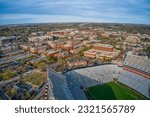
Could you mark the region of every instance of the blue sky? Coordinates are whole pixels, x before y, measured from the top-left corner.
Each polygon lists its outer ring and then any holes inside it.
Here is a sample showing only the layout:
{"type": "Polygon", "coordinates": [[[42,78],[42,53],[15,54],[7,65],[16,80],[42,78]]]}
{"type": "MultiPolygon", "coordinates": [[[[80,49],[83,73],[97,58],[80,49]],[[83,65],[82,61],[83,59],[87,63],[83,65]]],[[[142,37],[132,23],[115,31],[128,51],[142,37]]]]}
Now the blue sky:
{"type": "Polygon", "coordinates": [[[0,24],[10,24],[31,23],[37,23],[58,22],[94,22],[123,23],[127,23],[146,24],[150,24],[150,0],[0,0],[0,24]]]}

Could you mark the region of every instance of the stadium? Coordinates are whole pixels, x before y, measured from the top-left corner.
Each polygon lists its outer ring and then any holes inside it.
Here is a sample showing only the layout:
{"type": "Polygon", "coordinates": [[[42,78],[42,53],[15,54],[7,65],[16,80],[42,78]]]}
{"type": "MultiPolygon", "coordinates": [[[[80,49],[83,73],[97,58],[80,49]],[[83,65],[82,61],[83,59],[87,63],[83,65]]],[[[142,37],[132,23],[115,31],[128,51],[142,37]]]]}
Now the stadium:
{"type": "Polygon", "coordinates": [[[141,58],[133,55],[128,55],[130,56],[127,56],[124,62],[123,66],[120,67],[120,66],[112,64],[102,65],[72,70],[61,74],[51,69],[48,70],[48,72],[53,99],[60,100],[85,100],[89,99],[102,100],[116,100],[114,99],[121,100],[146,100],[150,99],[150,64],[149,66],[150,60],[142,57],[141,58]]]}

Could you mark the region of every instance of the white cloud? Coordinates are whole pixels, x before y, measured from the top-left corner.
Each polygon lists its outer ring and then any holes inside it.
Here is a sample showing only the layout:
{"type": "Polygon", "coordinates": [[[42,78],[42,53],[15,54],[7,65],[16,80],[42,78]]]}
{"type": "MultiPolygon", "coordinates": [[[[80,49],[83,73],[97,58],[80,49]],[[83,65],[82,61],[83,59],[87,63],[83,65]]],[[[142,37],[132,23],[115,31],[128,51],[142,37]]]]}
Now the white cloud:
{"type": "Polygon", "coordinates": [[[19,23],[22,19],[23,22],[26,18],[27,20],[28,21],[24,23],[40,23],[55,22],[99,22],[99,19],[93,18],[88,18],[75,16],[71,16],[55,15],[40,15],[24,14],[7,14],[3,15],[0,15],[0,22],[6,20],[10,20],[15,21],[16,24],[18,20],[19,23]]]}
{"type": "Polygon", "coordinates": [[[7,23],[23,22],[21,23],[28,22],[35,23],[46,22],[87,22],[85,21],[92,22],[118,22],[118,23],[122,22],[137,23],[137,22],[142,23],[150,23],[148,20],[150,18],[149,14],[149,10],[146,10],[149,8],[149,4],[145,4],[148,2],[145,2],[146,0],[116,0],[83,0],[4,0],[0,0],[0,4],[2,3],[1,1],[4,1],[5,5],[3,5],[2,9],[0,8],[2,14],[0,16],[0,23],[4,23],[9,22],[7,23]]]}
{"type": "Polygon", "coordinates": [[[112,16],[107,17],[100,16],[102,17],[100,18],[91,18],[87,17],[71,16],[55,15],[41,15],[25,14],[7,14],[3,15],[0,15],[0,23],[5,23],[3,22],[9,20],[11,24],[26,23],[43,23],[60,22],[102,22],[109,23],[107,22],[112,23],[139,23],[135,21],[137,20],[138,22],[139,18],[141,18],[140,20],[141,22],[145,22],[145,19],[141,16],[140,15],[137,17],[131,16],[127,18],[130,18],[126,20],[122,21],[126,16],[119,16],[119,18],[115,15],[113,13],[112,16]],[[133,22],[130,22],[129,19],[131,19],[133,19],[134,18],[133,22]],[[114,15],[114,18],[113,16],[114,15]]]}

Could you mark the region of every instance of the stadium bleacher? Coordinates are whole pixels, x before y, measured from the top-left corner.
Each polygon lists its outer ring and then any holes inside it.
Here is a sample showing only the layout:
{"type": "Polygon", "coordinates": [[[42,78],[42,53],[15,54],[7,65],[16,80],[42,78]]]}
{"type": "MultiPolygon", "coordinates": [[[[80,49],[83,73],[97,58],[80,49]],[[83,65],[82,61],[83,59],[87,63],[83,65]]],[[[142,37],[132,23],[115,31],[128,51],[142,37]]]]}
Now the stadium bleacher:
{"type": "Polygon", "coordinates": [[[128,54],[124,62],[124,65],[129,66],[142,71],[150,74],[150,59],[148,59],[148,58],[136,55],[128,54]]]}
{"type": "Polygon", "coordinates": [[[112,78],[118,78],[118,81],[132,88],[149,98],[150,98],[150,79],[148,79],[144,77],[139,75],[123,69],[122,67],[118,67],[117,65],[109,64],[108,65],[104,65],[86,68],[73,70],[65,73],[63,75],[53,71],[50,75],[49,77],[50,77],[53,87],[54,96],[58,97],[55,99],[76,99],[74,100],[83,99],[87,99],[83,89],[80,88],[82,87],[87,88],[93,86],[105,83],[110,82],[114,79],[112,78]],[[68,98],[67,96],[68,94],[68,98]]]}

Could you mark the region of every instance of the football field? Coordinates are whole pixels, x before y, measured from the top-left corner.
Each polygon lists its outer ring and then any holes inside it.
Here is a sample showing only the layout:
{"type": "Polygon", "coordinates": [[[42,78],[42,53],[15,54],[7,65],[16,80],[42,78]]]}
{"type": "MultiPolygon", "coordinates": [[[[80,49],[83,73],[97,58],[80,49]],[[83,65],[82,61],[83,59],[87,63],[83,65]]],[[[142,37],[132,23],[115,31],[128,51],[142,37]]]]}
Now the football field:
{"type": "Polygon", "coordinates": [[[86,93],[88,97],[88,99],[99,100],[143,100],[147,99],[147,98],[138,92],[127,86],[119,82],[109,82],[102,85],[99,85],[91,87],[89,87],[86,91],[86,93]]]}

